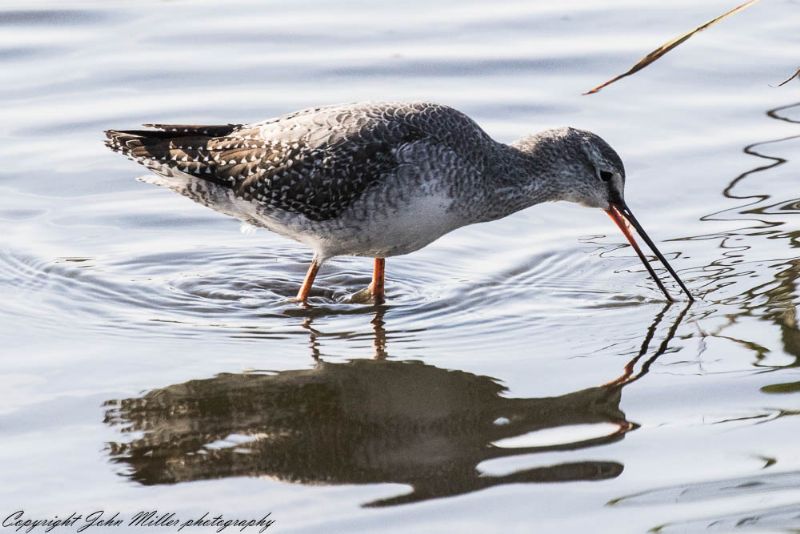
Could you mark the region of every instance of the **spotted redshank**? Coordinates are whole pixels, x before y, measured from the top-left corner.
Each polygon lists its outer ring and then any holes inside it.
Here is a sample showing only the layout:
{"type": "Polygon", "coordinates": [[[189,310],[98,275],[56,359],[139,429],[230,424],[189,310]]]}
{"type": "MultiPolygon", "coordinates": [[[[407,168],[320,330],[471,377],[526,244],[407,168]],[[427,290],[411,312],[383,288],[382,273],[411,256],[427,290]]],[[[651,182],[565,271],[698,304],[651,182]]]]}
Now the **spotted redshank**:
{"type": "Polygon", "coordinates": [[[619,227],[667,299],[672,298],[632,235],[631,224],[691,300],[689,291],[643,229],[624,201],[625,169],[619,156],[601,137],[572,127],[546,130],[508,145],[495,141],[465,114],[446,106],[424,103],[362,103],[307,109],[258,123],[207,126],[150,124],[148,130],[108,131],[106,145],[155,172],[152,182],[166,186],[212,208],[309,245],[315,254],[296,299],[305,303],[318,270],[327,259],[342,255],[375,257],[370,290],[375,302],[383,302],[385,258],[417,251],[452,230],[470,224],[496,220],[541,202],[563,200],[605,210],[619,227]]]}

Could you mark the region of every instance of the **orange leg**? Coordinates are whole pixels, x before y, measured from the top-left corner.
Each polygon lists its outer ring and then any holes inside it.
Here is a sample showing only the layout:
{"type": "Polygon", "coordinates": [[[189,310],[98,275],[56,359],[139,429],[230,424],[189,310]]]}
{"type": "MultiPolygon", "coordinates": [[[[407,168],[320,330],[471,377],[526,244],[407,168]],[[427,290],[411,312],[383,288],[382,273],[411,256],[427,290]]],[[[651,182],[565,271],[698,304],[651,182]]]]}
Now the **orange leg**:
{"type": "Polygon", "coordinates": [[[370,292],[372,293],[373,299],[376,304],[380,304],[384,302],[385,296],[384,276],[385,272],[385,258],[375,258],[374,263],[373,279],[369,287],[370,292]]]}
{"type": "Polygon", "coordinates": [[[315,278],[320,267],[321,263],[314,256],[308,270],[302,285],[297,295],[296,300],[304,303],[306,302],[315,278]]]}

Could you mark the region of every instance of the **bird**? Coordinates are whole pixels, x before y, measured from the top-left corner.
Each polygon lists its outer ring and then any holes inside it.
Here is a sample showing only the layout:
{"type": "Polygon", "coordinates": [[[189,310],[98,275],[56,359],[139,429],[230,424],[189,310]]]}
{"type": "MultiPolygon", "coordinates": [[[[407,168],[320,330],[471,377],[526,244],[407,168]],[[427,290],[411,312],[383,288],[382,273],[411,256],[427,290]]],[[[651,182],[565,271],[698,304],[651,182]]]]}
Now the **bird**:
{"type": "Polygon", "coordinates": [[[597,134],[571,127],[548,129],[507,144],[495,140],[467,115],[447,105],[424,102],[364,102],[308,108],[256,123],[215,125],[146,124],[139,130],[106,130],[106,146],[153,171],[150,182],[169,188],[200,203],[256,227],[263,227],[309,246],[315,253],[295,300],[306,304],[318,270],[329,259],[338,256],[374,257],[373,277],[368,289],[374,303],[385,302],[385,259],[419,250],[444,235],[463,226],[497,220],[537,204],[550,201],[568,201],[606,211],[628,241],[667,300],[673,299],[632,235],[633,227],[692,302],[693,296],[636,219],[624,199],[625,169],[620,156],[597,134]]]}

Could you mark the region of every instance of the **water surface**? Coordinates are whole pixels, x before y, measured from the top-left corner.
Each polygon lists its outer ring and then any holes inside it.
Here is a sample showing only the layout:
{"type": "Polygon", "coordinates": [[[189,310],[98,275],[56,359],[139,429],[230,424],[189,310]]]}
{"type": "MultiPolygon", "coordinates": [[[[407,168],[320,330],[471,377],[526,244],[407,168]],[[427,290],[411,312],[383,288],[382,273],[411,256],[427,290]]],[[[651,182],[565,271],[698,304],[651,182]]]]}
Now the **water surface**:
{"type": "Polygon", "coordinates": [[[642,72],[588,98],[579,94],[623,69],[661,42],[729,8],[728,3],[552,2],[410,2],[394,5],[366,2],[16,2],[0,6],[3,127],[0,133],[0,279],[3,401],[0,407],[0,513],[21,509],[40,516],[104,509],[128,513],[155,508],[187,515],[208,510],[246,518],[272,510],[276,532],[597,531],[800,530],[800,333],[798,329],[800,100],[795,83],[773,88],[796,68],[798,4],[790,0],[766,1],[702,34],[642,72]],[[266,231],[242,232],[237,222],[135,178],[144,171],[102,146],[102,130],[149,122],[218,123],[255,121],[307,106],[387,98],[436,100],[463,110],[506,143],[543,128],[570,125],[596,131],[614,146],[627,164],[627,201],[699,300],[669,305],[604,213],[558,202],[533,208],[499,221],[460,229],[420,252],[387,261],[388,304],[378,307],[346,301],[369,282],[370,260],[343,257],[324,265],[308,309],[290,303],[310,259],[310,251],[266,231]]]}

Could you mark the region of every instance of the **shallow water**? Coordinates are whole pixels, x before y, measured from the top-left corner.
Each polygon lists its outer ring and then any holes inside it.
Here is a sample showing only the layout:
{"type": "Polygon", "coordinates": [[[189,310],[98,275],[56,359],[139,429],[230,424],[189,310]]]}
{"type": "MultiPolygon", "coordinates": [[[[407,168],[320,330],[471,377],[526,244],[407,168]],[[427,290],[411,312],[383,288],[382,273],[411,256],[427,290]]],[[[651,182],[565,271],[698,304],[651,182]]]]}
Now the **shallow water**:
{"type": "Polygon", "coordinates": [[[40,517],[103,509],[128,514],[152,508],[185,516],[210,511],[241,518],[273,513],[275,532],[595,531],[800,530],[800,332],[797,321],[800,106],[796,82],[773,88],[796,68],[798,3],[788,0],[761,3],[694,38],[649,68],[589,98],[579,93],[623,70],[657,44],[731,7],[725,2],[673,2],[667,7],[641,2],[504,3],[408,2],[392,6],[366,2],[56,2],[11,0],[0,6],[1,113],[0,174],[0,339],[4,345],[0,415],[0,516],[19,509],[40,517]],[[241,232],[238,223],[172,193],[134,180],[143,170],[103,147],[101,130],[149,122],[220,123],[254,121],[308,106],[349,101],[428,98],[466,111],[496,138],[507,142],[545,127],[571,125],[596,131],[612,144],[627,162],[627,201],[699,300],[669,305],[603,212],[560,203],[536,207],[492,223],[462,228],[420,252],[387,261],[388,304],[378,307],[346,301],[369,282],[370,260],[343,257],[324,265],[308,310],[290,303],[311,256],[302,246],[263,231],[241,232]]]}

